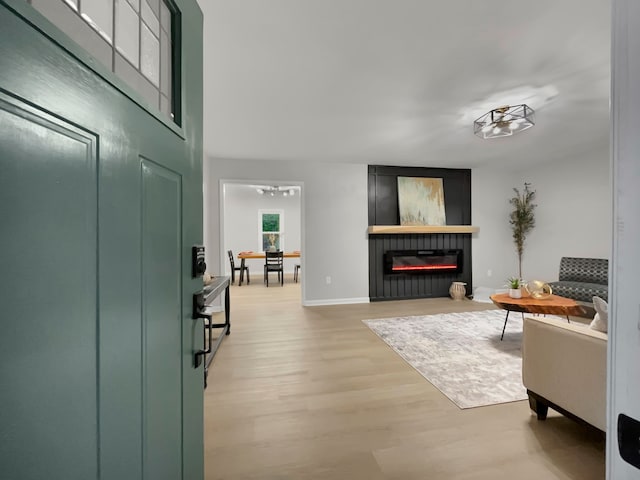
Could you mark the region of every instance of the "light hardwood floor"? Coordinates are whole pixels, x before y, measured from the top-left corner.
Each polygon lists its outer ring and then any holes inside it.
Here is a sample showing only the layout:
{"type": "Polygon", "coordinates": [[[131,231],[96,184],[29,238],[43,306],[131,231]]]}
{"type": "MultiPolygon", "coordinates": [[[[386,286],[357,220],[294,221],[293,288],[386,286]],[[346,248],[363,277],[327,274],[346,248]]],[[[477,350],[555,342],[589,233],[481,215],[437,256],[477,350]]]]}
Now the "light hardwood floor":
{"type": "Polygon", "coordinates": [[[360,321],[364,319],[494,308],[469,301],[455,302],[447,298],[322,307],[301,307],[300,286],[287,277],[284,287],[264,287],[261,281],[231,289],[232,332],[222,344],[212,364],[205,399],[205,463],[207,480],[360,479],[434,480],[439,479],[605,479],[604,436],[550,411],[548,420],[540,423],[530,412],[527,401],[463,410],[457,407],[396,354],[360,321]]]}

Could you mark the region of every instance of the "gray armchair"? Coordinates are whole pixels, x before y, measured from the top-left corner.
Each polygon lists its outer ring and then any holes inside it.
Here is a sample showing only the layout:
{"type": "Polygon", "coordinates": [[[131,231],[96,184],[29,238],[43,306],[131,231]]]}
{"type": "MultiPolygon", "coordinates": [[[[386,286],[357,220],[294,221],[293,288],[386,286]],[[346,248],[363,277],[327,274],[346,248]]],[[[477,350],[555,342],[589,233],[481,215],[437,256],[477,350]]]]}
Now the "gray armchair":
{"type": "Polygon", "coordinates": [[[571,298],[577,301],[591,304],[593,295],[608,301],[608,259],[572,257],[562,257],[560,262],[559,281],[549,283],[553,289],[553,293],[567,298],[571,298]]]}

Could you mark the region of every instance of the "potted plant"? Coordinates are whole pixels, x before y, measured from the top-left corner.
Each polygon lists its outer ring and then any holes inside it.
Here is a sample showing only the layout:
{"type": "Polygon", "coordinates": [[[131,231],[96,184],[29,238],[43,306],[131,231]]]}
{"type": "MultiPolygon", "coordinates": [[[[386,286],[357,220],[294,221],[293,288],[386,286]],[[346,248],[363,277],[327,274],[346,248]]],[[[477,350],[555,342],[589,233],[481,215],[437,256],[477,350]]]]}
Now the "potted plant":
{"type": "Polygon", "coordinates": [[[519,279],[522,279],[522,261],[526,237],[535,226],[535,221],[534,210],[536,206],[533,202],[536,192],[529,188],[531,184],[524,182],[524,189],[522,193],[516,188],[513,189],[516,195],[508,201],[514,207],[510,215],[510,224],[512,228],[512,233],[518,257],[518,269],[519,279]]]}
{"type": "Polygon", "coordinates": [[[513,277],[507,278],[507,285],[509,288],[509,296],[512,298],[521,298],[522,294],[521,290],[522,282],[519,278],[513,277]]]}

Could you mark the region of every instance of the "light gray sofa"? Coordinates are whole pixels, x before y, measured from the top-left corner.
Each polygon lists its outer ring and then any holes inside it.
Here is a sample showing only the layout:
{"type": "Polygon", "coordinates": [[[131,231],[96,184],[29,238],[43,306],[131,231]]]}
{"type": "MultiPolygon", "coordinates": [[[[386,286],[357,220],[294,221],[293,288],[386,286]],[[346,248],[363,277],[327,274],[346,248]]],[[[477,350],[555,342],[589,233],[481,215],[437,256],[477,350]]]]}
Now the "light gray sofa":
{"type": "Polygon", "coordinates": [[[531,409],[536,413],[539,420],[545,420],[549,407],[569,417],[583,421],[603,431],[606,429],[606,382],[607,360],[607,334],[592,329],[587,325],[571,323],[555,318],[538,317],[524,319],[522,352],[523,358],[523,384],[527,389],[531,409]]]}

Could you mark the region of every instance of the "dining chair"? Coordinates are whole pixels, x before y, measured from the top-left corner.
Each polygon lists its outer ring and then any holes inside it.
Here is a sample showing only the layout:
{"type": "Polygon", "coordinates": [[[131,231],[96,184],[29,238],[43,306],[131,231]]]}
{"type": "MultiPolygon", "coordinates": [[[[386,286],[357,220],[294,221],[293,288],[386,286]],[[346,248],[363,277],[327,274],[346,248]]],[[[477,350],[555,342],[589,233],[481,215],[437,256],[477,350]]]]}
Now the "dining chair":
{"type": "Polygon", "coordinates": [[[278,272],[278,280],[283,287],[284,276],[283,261],[283,251],[266,251],[265,254],[264,277],[264,281],[267,287],[269,286],[269,273],[274,272],[278,272]]]}
{"type": "Polygon", "coordinates": [[[228,250],[228,254],[230,263],[231,271],[231,284],[235,284],[235,272],[238,271],[240,272],[239,286],[240,286],[243,278],[243,273],[246,272],[247,284],[250,284],[249,270],[248,266],[244,266],[236,267],[232,250],[228,250]]]}
{"type": "Polygon", "coordinates": [[[295,264],[294,269],[294,280],[297,284],[298,281],[299,271],[301,267],[301,265],[299,264],[295,264]]]}

